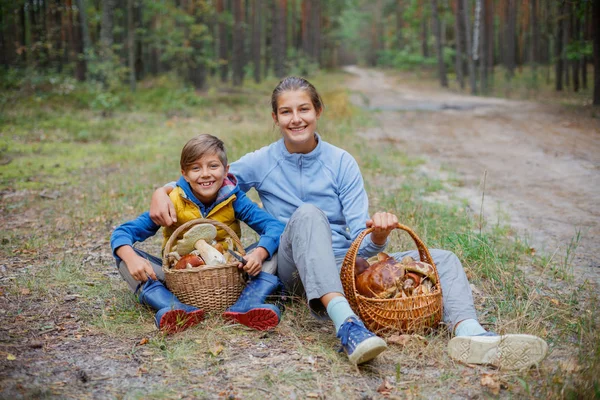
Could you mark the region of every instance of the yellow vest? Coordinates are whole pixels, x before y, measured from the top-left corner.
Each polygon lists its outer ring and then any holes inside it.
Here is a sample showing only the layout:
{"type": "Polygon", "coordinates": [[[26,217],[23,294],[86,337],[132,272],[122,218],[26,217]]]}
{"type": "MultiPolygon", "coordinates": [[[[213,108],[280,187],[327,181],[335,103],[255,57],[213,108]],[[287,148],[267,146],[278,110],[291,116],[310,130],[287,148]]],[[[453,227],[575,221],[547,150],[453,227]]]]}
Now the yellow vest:
{"type": "MultiPolygon", "coordinates": [[[[176,187],[169,195],[175,207],[177,221],[174,225],[163,228],[164,239],[162,244],[163,250],[167,241],[176,229],[185,223],[195,219],[202,218],[210,219],[218,221],[226,225],[236,233],[239,238],[241,238],[241,228],[239,222],[235,217],[235,213],[233,207],[233,203],[236,198],[234,194],[213,207],[206,217],[201,215],[199,207],[191,201],[186,198],[182,188],[176,187]]],[[[223,241],[230,236],[224,229],[217,227],[217,234],[216,241],[220,243],[227,249],[227,244],[223,241]]],[[[183,232],[177,239],[178,240],[183,236],[183,232]]]]}

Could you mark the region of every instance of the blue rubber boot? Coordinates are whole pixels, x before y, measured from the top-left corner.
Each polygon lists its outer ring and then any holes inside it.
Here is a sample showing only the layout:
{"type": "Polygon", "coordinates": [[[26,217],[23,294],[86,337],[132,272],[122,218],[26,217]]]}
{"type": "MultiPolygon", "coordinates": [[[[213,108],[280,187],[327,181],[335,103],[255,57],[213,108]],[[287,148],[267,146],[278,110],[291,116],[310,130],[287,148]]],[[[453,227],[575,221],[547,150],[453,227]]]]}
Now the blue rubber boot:
{"type": "Polygon", "coordinates": [[[282,284],[277,276],[265,272],[261,272],[255,277],[251,278],[242,292],[237,302],[223,313],[223,318],[235,321],[246,326],[259,330],[268,330],[277,326],[280,320],[281,313],[278,307],[272,304],[265,304],[265,299],[275,291],[282,288],[282,284]]]}
{"type": "Polygon", "coordinates": [[[152,308],[157,311],[155,315],[155,322],[157,327],[168,334],[179,332],[199,323],[204,319],[204,311],[192,306],[181,303],[174,294],[169,291],[161,282],[149,279],[146,283],[141,286],[139,297],[139,302],[152,308]]]}

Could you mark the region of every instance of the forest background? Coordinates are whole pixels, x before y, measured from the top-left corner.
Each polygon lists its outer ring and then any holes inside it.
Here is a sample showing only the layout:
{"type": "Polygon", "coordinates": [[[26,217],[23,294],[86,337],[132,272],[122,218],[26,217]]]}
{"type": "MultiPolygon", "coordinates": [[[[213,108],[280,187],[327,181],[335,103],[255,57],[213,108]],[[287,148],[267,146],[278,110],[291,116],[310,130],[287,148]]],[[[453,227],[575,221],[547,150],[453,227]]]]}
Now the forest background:
{"type": "MultiPolygon", "coordinates": [[[[0,0],[0,321],[0,398],[600,398],[600,350],[597,281],[577,269],[580,230],[556,252],[541,251],[504,222],[502,214],[488,221],[452,193],[466,181],[441,167],[441,177],[424,174],[425,159],[397,137],[372,134],[382,127],[379,115],[395,114],[392,125],[414,128],[415,142],[424,137],[415,121],[429,120],[435,135],[445,135],[454,127],[476,131],[466,120],[482,121],[487,112],[499,119],[495,128],[506,132],[514,128],[500,115],[525,110],[523,118],[533,129],[554,134],[563,127],[597,135],[600,98],[600,0],[369,0],[145,0],[0,0]],[[269,95],[280,78],[291,74],[307,76],[323,94],[327,110],[318,125],[330,142],[346,149],[358,159],[369,193],[371,208],[396,210],[429,246],[450,249],[460,256],[471,282],[479,315],[485,327],[500,333],[517,332],[538,334],[549,342],[550,356],[536,369],[512,372],[456,364],[445,353],[449,334],[443,326],[431,336],[404,338],[371,364],[355,369],[337,351],[339,343],[330,324],[314,320],[299,299],[287,299],[282,323],[271,333],[255,332],[211,318],[197,328],[167,338],[155,330],[151,313],[137,303],[114,269],[108,239],[114,227],[147,209],[152,189],[177,177],[179,149],[192,134],[210,132],[225,140],[231,161],[278,138],[270,118],[269,95]],[[407,84],[407,100],[419,105],[400,103],[391,89],[384,107],[355,88],[345,66],[353,64],[376,70],[360,85],[381,91],[407,84]],[[559,122],[531,105],[547,103],[559,122]],[[422,96],[441,93],[446,96],[438,111],[436,100],[422,96]],[[429,114],[448,108],[464,114],[429,114]],[[540,130],[538,117],[550,121],[540,130]],[[500,97],[530,102],[505,102],[500,97]]],[[[412,241],[397,234],[389,245],[391,249],[412,248],[412,241]]],[[[590,268],[598,265],[593,239],[586,242],[590,268]]],[[[566,136],[566,148],[591,147],[573,136],[566,136]]],[[[155,254],[161,245],[158,239],[139,246],[155,254]]],[[[588,183],[597,181],[598,163],[592,160],[588,183]]],[[[243,238],[248,245],[253,235],[246,231],[243,238]]]]}

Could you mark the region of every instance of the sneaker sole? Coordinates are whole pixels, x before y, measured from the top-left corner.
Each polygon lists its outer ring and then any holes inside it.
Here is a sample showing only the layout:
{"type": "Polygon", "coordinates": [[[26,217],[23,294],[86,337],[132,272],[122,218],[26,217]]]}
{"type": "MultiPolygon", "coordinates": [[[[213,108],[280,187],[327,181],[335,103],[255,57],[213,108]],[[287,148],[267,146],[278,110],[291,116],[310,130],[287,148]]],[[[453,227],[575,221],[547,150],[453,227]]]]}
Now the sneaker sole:
{"type": "Polygon", "coordinates": [[[386,342],[382,339],[375,336],[367,339],[360,343],[355,349],[351,355],[348,355],[349,360],[356,365],[358,365],[369,361],[373,359],[388,348],[386,342]]]}
{"type": "Polygon", "coordinates": [[[188,313],[182,310],[170,310],[161,317],[159,329],[168,334],[174,334],[185,330],[203,321],[204,317],[204,310],[199,310],[188,313]]]}
{"type": "Polygon", "coordinates": [[[512,334],[503,336],[487,337],[480,336],[462,337],[455,337],[451,339],[448,345],[448,354],[454,359],[461,362],[469,364],[489,364],[495,366],[500,369],[510,370],[528,368],[539,363],[545,358],[547,351],[547,345],[545,341],[538,337],[532,335],[518,334],[512,334]]]}
{"type": "Polygon", "coordinates": [[[254,329],[263,331],[275,328],[279,323],[279,318],[276,312],[272,310],[263,308],[255,308],[245,313],[233,312],[226,312],[222,315],[225,319],[236,322],[254,329]]]}

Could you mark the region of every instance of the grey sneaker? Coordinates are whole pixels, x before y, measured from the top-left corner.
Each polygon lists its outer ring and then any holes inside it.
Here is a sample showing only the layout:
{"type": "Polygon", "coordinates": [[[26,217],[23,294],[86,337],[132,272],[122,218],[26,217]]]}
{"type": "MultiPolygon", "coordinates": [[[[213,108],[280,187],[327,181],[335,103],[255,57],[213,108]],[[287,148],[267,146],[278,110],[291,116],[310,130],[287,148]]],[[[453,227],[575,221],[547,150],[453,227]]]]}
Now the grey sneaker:
{"type": "Polygon", "coordinates": [[[548,346],[544,340],[536,336],[524,334],[511,334],[499,336],[489,332],[476,336],[465,336],[455,337],[448,342],[448,352],[451,358],[469,364],[489,364],[501,369],[511,370],[528,368],[539,363],[545,358],[548,346]]]}

